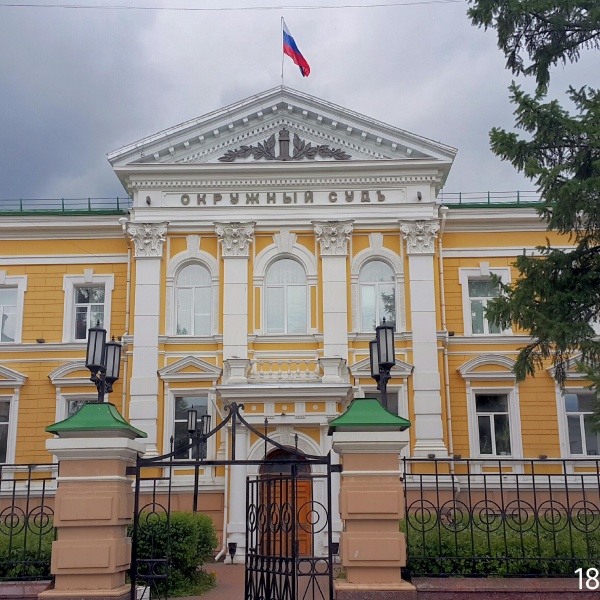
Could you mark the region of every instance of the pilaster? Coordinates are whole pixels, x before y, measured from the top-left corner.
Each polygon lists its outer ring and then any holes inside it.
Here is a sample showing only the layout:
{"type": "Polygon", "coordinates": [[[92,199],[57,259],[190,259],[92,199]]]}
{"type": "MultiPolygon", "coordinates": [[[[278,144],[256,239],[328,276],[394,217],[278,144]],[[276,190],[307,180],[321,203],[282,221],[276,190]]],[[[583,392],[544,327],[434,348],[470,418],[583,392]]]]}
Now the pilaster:
{"type": "Polygon", "coordinates": [[[447,456],[447,448],[444,441],[442,414],[441,383],[438,363],[437,322],[434,261],[435,243],[440,224],[434,220],[429,221],[408,221],[400,223],[400,230],[406,242],[409,266],[410,289],[414,371],[413,376],[413,404],[415,412],[415,435],[416,441],[413,454],[418,457],[434,454],[438,457],[447,456]]]}
{"type": "Polygon", "coordinates": [[[353,229],[353,221],[330,221],[326,222],[313,222],[316,239],[319,244],[322,267],[322,281],[327,282],[323,287],[323,339],[325,357],[339,357],[347,361],[348,355],[348,341],[347,337],[348,325],[347,268],[348,245],[353,229]]]}
{"type": "Polygon", "coordinates": [[[254,222],[245,223],[232,222],[228,223],[215,223],[215,230],[219,240],[224,264],[223,269],[224,292],[223,307],[223,359],[247,359],[248,351],[247,339],[248,331],[248,262],[250,254],[250,246],[254,237],[254,222]]]}
{"type": "MultiPolygon", "coordinates": [[[[246,479],[247,469],[246,465],[236,464],[231,465],[229,500],[230,498],[229,519],[227,526],[227,543],[234,542],[238,544],[234,558],[234,563],[244,563],[246,554],[246,479]]],[[[236,426],[235,441],[235,461],[242,461],[248,459],[248,449],[249,445],[248,432],[245,426],[238,422],[236,426]]]]}
{"type": "Polygon", "coordinates": [[[133,362],[130,382],[130,394],[129,419],[134,426],[148,433],[147,448],[147,455],[157,455],[158,383],[157,372],[159,367],[158,350],[160,315],[161,266],[168,223],[140,223],[126,222],[124,226],[127,237],[133,242],[136,274],[135,285],[133,362]]]}

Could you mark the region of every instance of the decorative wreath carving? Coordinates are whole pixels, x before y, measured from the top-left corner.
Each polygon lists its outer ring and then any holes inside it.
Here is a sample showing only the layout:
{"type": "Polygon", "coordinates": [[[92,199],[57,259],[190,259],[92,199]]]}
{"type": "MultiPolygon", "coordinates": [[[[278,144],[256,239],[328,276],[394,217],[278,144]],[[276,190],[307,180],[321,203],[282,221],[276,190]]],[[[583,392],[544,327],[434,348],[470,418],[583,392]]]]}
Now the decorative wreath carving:
{"type": "Polygon", "coordinates": [[[269,160],[287,161],[307,159],[313,160],[318,156],[325,158],[332,158],[335,160],[348,160],[352,157],[340,148],[330,148],[328,144],[318,145],[314,145],[301,139],[297,134],[294,134],[293,143],[293,154],[289,155],[289,132],[284,129],[279,132],[279,146],[280,152],[278,156],[276,153],[276,134],[272,134],[266,141],[257,143],[257,145],[244,145],[234,150],[229,150],[222,156],[217,159],[222,162],[233,162],[239,158],[247,158],[251,156],[256,160],[262,159],[269,160]]]}

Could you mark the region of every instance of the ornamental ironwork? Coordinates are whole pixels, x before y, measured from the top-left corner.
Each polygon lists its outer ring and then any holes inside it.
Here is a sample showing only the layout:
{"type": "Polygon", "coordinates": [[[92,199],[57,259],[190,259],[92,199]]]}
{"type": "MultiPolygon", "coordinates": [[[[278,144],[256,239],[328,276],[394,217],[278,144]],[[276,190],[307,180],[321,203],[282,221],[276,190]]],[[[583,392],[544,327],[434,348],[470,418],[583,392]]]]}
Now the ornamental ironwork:
{"type": "Polygon", "coordinates": [[[340,148],[330,148],[328,144],[314,145],[303,140],[295,133],[293,139],[293,151],[290,155],[290,132],[283,128],[279,133],[278,139],[279,145],[279,154],[276,153],[276,134],[274,133],[266,140],[255,145],[243,145],[234,150],[229,150],[222,156],[217,159],[222,162],[233,162],[239,158],[243,159],[252,156],[254,160],[263,159],[277,161],[290,161],[306,159],[313,160],[317,157],[339,160],[348,160],[352,157],[340,148]]]}

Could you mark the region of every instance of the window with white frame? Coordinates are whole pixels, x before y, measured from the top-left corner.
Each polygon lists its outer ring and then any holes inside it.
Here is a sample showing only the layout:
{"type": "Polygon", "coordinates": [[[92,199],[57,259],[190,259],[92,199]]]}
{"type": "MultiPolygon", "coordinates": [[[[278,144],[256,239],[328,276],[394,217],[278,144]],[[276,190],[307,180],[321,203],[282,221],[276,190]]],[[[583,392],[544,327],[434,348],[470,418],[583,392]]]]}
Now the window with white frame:
{"type": "Polygon", "coordinates": [[[488,263],[480,263],[480,268],[459,268],[459,280],[462,288],[464,335],[489,335],[510,333],[510,330],[502,330],[489,322],[485,316],[485,312],[489,302],[500,295],[501,291],[500,285],[494,281],[494,276],[499,277],[502,283],[510,283],[510,270],[506,268],[490,268],[488,263]]]}
{"type": "Polygon", "coordinates": [[[104,327],[105,297],[105,291],[104,286],[98,285],[91,286],[85,285],[83,286],[76,286],[74,291],[75,295],[75,323],[74,340],[78,341],[87,339],[87,332],[89,328],[97,326],[104,327]]]}
{"type": "Polygon", "coordinates": [[[22,337],[22,328],[24,304],[24,297],[27,287],[27,276],[7,276],[5,271],[0,271],[0,343],[21,343],[22,337]]]}
{"type": "Polygon", "coordinates": [[[487,455],[496,456],[507,456],[512,454],[509,407],[509,399],[507,394],[477,393],[475,397],[475,403],[479,449],[479,454],[483,456],[487,455]]]}
{"type": "Polygon", "coordinates": [[[564,395],[564,405],[567,422],[569,455],[599,456],[600,452],[600,434],[594,431],[592,427],[592,414],[594,413],[596,404],[596,394],[588,390],[569,390],[564,395]]]}
{"type": "Polygon", "coordinates": [[[199,429],[202,422],[202,416],[209,415],[208,400],[208,396],[175,396],[174,410],[173,447],[176,453],[175,459],[190,459],[197,458],[196,452],[198,448],[197,447],[181,450],[191,443],[191,439],[189,435],[187,422],[188,418],[188,411],[192,409],[197,411],[198,423],[199,429]]]}
{"type": "Polygon", "coordinates": [[[10,422],[10,414],[11,402],[0,397],[0,463],[6,463],[8,454],[9,446],[10,422]]]}
{"type": "Polygon", "coordinates": [[[14,342],[16,337],[17,319],[17,301],[18,291],[16,287],[0,287],[0,342],[14,342]]]}
{"type": "Polygon", "coordinates": [[[83,275],[65,275],[63,285],[65,293],[65,307],[63,327],[63,342],[84,342],[87,338],[87,332],[90,327],[95,326],[99,323],[110,334],[111,306],[112,292],[114,288],[114,275],[95,275],[92,269],[86,269],[83,275]]]}
{"type": "Polygon", "coordinates": [[[307,330],[307,280],[305,271],[301,264],[291,259],[279,259],[270,265],[265,278],[265,314],[266,334],[305,334],[307,330]]]}
{"type": "Polygon", "coordinates": [[[468,282],[469,303],[471,316],[471,330],[473,334],[494,334],[502,332],[499,327],[489,322],[485,316],[485,312],[488,302],[492,299],[499,296],[500,292],[499,284],[490,279],[470,279],[468,282]]]}
{"type": "Polygon", "coordinates": [[[176,280],[176,335],[210,335],[211,329],[212,285],[211,273],[205,267],[199,264],[189,264],[178,273],[176,280]]]}
{"type": "Polygon", "coordinates": [[[361,268],[359,276],[360,323],[361,331],[366,332],[373,331],[385,318],[388,323],[395,325],[396,315],[395,278],[392,268],[386,262],[379,260],[371,260],[361,268]]]}

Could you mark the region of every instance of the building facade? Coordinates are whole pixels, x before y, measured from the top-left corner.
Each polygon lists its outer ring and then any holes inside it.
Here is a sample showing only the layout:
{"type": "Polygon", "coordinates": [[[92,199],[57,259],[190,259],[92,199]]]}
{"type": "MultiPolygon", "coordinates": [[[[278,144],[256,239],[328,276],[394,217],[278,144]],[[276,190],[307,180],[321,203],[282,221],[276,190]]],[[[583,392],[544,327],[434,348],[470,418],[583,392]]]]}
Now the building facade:
{"type": "MultiPolygon", "coordinates": [[[[520,252],[532,252],[549,237],[555,245],[569,245],[546,231],[532,204],[515,195],[478,202],[442,193],[456,150],[287,88],[277,88],[144,139],[109,154],[110,162],[131,198],[130,205],[103,203],[78,206],[5,206],[0,224],[0,308],[2,320],[0,351],[0,461],[7,463],[48,463],[45,426],[65,418],[97,395],[84,362],[86,330],[97,322],[124,343],[121,377],[109,399],[134,426],[148,433],[146,454],[158,456],[187,443],[187,409],[195,408],[217,425],[230,401],[243,402],[245,418],[282,444],[315,455],[329,452],[328,424],[354,397],[378,395],[370,373],[368,344],[383,317],[395,326],[396,362],[388,388],[390,409],[414,423],[406,435],[407,455],[418,457],[580,457],[598,454],[598,437],[588,426],[592,397],[580,375],[572,374],[564,394],[554,383],[550,369],[518,384],[511,370],[518,350],[530,339],[524,332],[497,330],[484,319],[485,303],[498,293],[492,274],[507,282],[516,276],[512,263],[520,252]]],[[[245,531],[244,468],[206,467],[201,473],[200,509],[212,515],[224,540],[236,541],[242,557],[245,531]]],[[[235,440],[238,458],[263,458],[265,444],[241,427],[235,440]]],[[[193,471],[180,468],[176,485],[182,509],[193,484],[193,471]]],[[[228,457],[227,435],[211,437],[207,450],[211,458],[228,457]]],[[[333,519],[334,530],[340,531],[339,515],[333,519]]],[[[325,488],[311,490],[317,500],[325,488]]]]}

